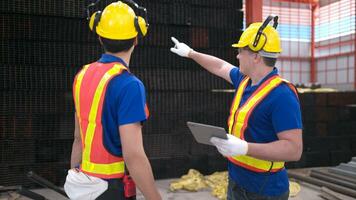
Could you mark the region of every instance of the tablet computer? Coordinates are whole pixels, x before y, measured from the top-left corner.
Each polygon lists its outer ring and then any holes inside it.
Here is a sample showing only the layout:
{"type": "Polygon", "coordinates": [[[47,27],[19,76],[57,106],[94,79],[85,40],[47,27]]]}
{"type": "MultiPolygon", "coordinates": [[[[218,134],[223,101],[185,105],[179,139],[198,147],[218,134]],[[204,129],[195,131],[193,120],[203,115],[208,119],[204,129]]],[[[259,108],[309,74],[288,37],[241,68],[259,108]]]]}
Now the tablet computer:
{"type": "Polygon", "coordinates": [[[189,122],[188,120],[187,125],[192,133],[196,141],[199,143],[210,145],[214,145],[210,142],[210,138],[212,137],[216,137],[224,139],[227,139],[226,132],[224,128],[210,125],[192,122],[189,122]]]}

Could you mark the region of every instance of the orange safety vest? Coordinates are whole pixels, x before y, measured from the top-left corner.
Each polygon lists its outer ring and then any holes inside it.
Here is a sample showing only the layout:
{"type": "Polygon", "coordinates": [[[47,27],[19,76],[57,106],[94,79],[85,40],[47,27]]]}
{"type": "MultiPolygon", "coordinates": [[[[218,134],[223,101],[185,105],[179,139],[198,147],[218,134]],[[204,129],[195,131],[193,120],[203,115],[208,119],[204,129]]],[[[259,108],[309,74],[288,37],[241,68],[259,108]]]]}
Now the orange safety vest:
{"type": "Polygon", "coordinates": [[[108,152],[103,145],[102,109],[106,91],[106,88],[110,80],[114,77],[119,75],[128,69],[119,63],[100,63],[96,62],[85,66],[83,68],[76,76],[73,86],[73,94],[75,103],[76,113],[79,120],[81,138],[82,140],[82,162],[80,166],[81,171],[93,176],[106,179],[123,177],[125,167],[124,162],[122,157],[115,156],[108,152]]]}
{"type": "MultiPolygon", "coordinates": [[[[241,107],[239,107],[244,91],[248,83],[249,79],[248,77],[245,77],[240,84],[235,95],[235,97],[231,107],[230,114],[228,121],[229,133],[243,140],[245,131],[248,125],[249,118],[257,105],[275,88],[279,85],[284,82],[288,84],[291,89],[292,89],[296,95],[298,93],[292,84],[276,75],[274,75],[267,80],[262,83],[259,87],[247,100],[241,107]]],[[[280,170],[284,168],[284,162],[277,162],[259,159],[250,156],[244,155],[240,155],[236,156],[228,157],[231,162],[239,166],[250,170],[256,172],[275,172],[280,170]]]]}

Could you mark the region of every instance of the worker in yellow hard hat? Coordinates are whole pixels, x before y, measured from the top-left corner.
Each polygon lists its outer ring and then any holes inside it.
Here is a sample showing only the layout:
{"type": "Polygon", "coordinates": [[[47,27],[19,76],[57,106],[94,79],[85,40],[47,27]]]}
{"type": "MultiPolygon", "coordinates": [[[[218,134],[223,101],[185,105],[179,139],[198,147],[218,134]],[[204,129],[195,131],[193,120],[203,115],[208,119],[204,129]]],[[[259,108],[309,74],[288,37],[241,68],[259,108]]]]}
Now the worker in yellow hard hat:
{"type": "Polygon", "coordinates": [[[224,79],[233,85],[236,90],[228,121],[228,129],[227,140],[213,137],[209,140],[216,146],[218,151],[228,159],[229,181],[227,199],[232,200],[263,199],[288,200],[289,188],[288,177],[284,165],[285,161],[296,161],[300,159],[302,152],[302,124],[300,106],[296,89],[293,85],[279,76],[275,65],[278,57],[282,50],[280,38],[277,30],[278,16],[270,16],[262,23],[253,23],[243,32],[238,43],[231,45],[239,51],[237,56],[240,66],[236,67],[216,57],[197,52],[185,44],[172,37],[175,46],[170,50],[175,54],[192,59],[210,72],[224,79]],[[274,19],[273,27],[268,24],[274,19]]]}
{"type": "MultiPolygon", "coordinates": [[[[134,49],[138,42],[137,38],[146,36],[148,25],[145,19],[136,15],[133,9],[128,4],[118,1],[110,4],[102,11],[95,12],[90,18],[89,27],[96,34],[105,52],[99,60],[83,66],[76,76],[73,85],[73,95],[75,106],[75,123],[74,140],[71,159],[71,168],[68,172],[64,188],[70,199],[100,199],[111,200],[135,199],[136,191],[136,184],[146,199],[159,200],[161,197],[155,185],[152,170],[143,147],[142,136],[142,123],[148,119],[149,115],[145,94],[145,88],[142,82],[130,72],[129,67],[130,59],[134,49]]],[[[146,10],[130,0],[137,9],[146,10]]]]}

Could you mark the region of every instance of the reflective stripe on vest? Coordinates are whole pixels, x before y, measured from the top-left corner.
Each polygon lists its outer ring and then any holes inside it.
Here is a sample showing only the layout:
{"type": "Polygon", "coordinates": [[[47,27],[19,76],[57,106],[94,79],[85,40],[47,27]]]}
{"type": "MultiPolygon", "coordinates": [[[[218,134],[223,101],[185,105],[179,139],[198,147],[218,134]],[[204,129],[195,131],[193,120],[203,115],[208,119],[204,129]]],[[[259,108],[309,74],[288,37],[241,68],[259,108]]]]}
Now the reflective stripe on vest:
{"type": "MultiPolygon", "coordinates": [[[[277,75],[270,78],[264,82],[262,84],[247,100],[239,109],[239,107],[244,91],[248,83],[249,78],[244,78],[238,88],[231,108],[230,115],[228,123],[229,129],[229,133],[243,140],[244,140],[244,133],[246,129],[248,124],[249,118],[254,109],[271,91],[284,81],[277,75]]],[[[243,167],[252,171],[259,172],[278,171],[284,167],[284,162],[275,162],[264,160],[258,159],[250,156],[244,155],[238,156],[227,157],[231,162],[239,166],[243,167]]]]}
{"type": "Polygon", "coordinates": [[[120,178],[123,176],[125,167],[122,157],[118,157],[111,154],[107,151],[103,145],[102,138],[102,130],[103,132],[101,121],[102,109],[107,85],[112,78],[120,74],[127,69],[123,65],[114,63],[106,64],[100,64],[102,66],[95,66],[99,64],[95,63],[93,64],[84,66],[82,70],[78,74],[75,81],[74,95],[76,110],[79,121],[83,148],[81,170],[91,175],[102,178],[120,178]],[[84,82],[86,76],[90,76],[84,82]],[[94,138],[101,141],[96,142],[94,138]],[[81,91],[85,91],[85,93],[81,93],[81,91]],[[100,161],[101,157],[104,161],[100,161]],[[93,160],[94,157],[97,161],[93,160]],[[94,68],[97,68],[95,72],[94,68]],[[94,152],[97,154],[92,154],[94,152]]]}
{"type": "Polygon", "coordinates": [[[231,107],[230,114],[228,121],[229,133],[231,133],[234,122],[235,115],[241,101],[242,96],[245,89],[247,85],[249,79],[246,77],[245,77],[238,88],[237,92],[236,92],[234,100],[231,107]]]}

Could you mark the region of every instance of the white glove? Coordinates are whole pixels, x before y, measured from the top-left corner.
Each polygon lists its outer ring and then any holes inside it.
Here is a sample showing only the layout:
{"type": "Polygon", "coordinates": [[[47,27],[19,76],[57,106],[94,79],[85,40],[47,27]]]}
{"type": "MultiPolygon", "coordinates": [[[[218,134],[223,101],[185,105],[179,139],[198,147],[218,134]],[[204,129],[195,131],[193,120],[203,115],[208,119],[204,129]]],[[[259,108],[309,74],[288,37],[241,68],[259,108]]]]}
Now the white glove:
{"type": "Polygon", "coordinates": [[[184,43],[179,42],[176,38],[172,37],[171,36],[171,40],[174,42],[175,46],[171,48],[170,47],[170,51],[180,56],[184,57],[188,57],[189,53],[192,49],[187,45],[184,43]]]}
{"type": "Polygon", "coordinates": [[[227,138],[229,139],[220,139],[222,138],[212,137],[210,140],[210,142],[214,144],[217,148],[220,153],[224,156],[231,156],[242,155],[246,155],[248,150],[248,144],[247,142],[236,137],[230,134],[227,134],[227,138]]]}

